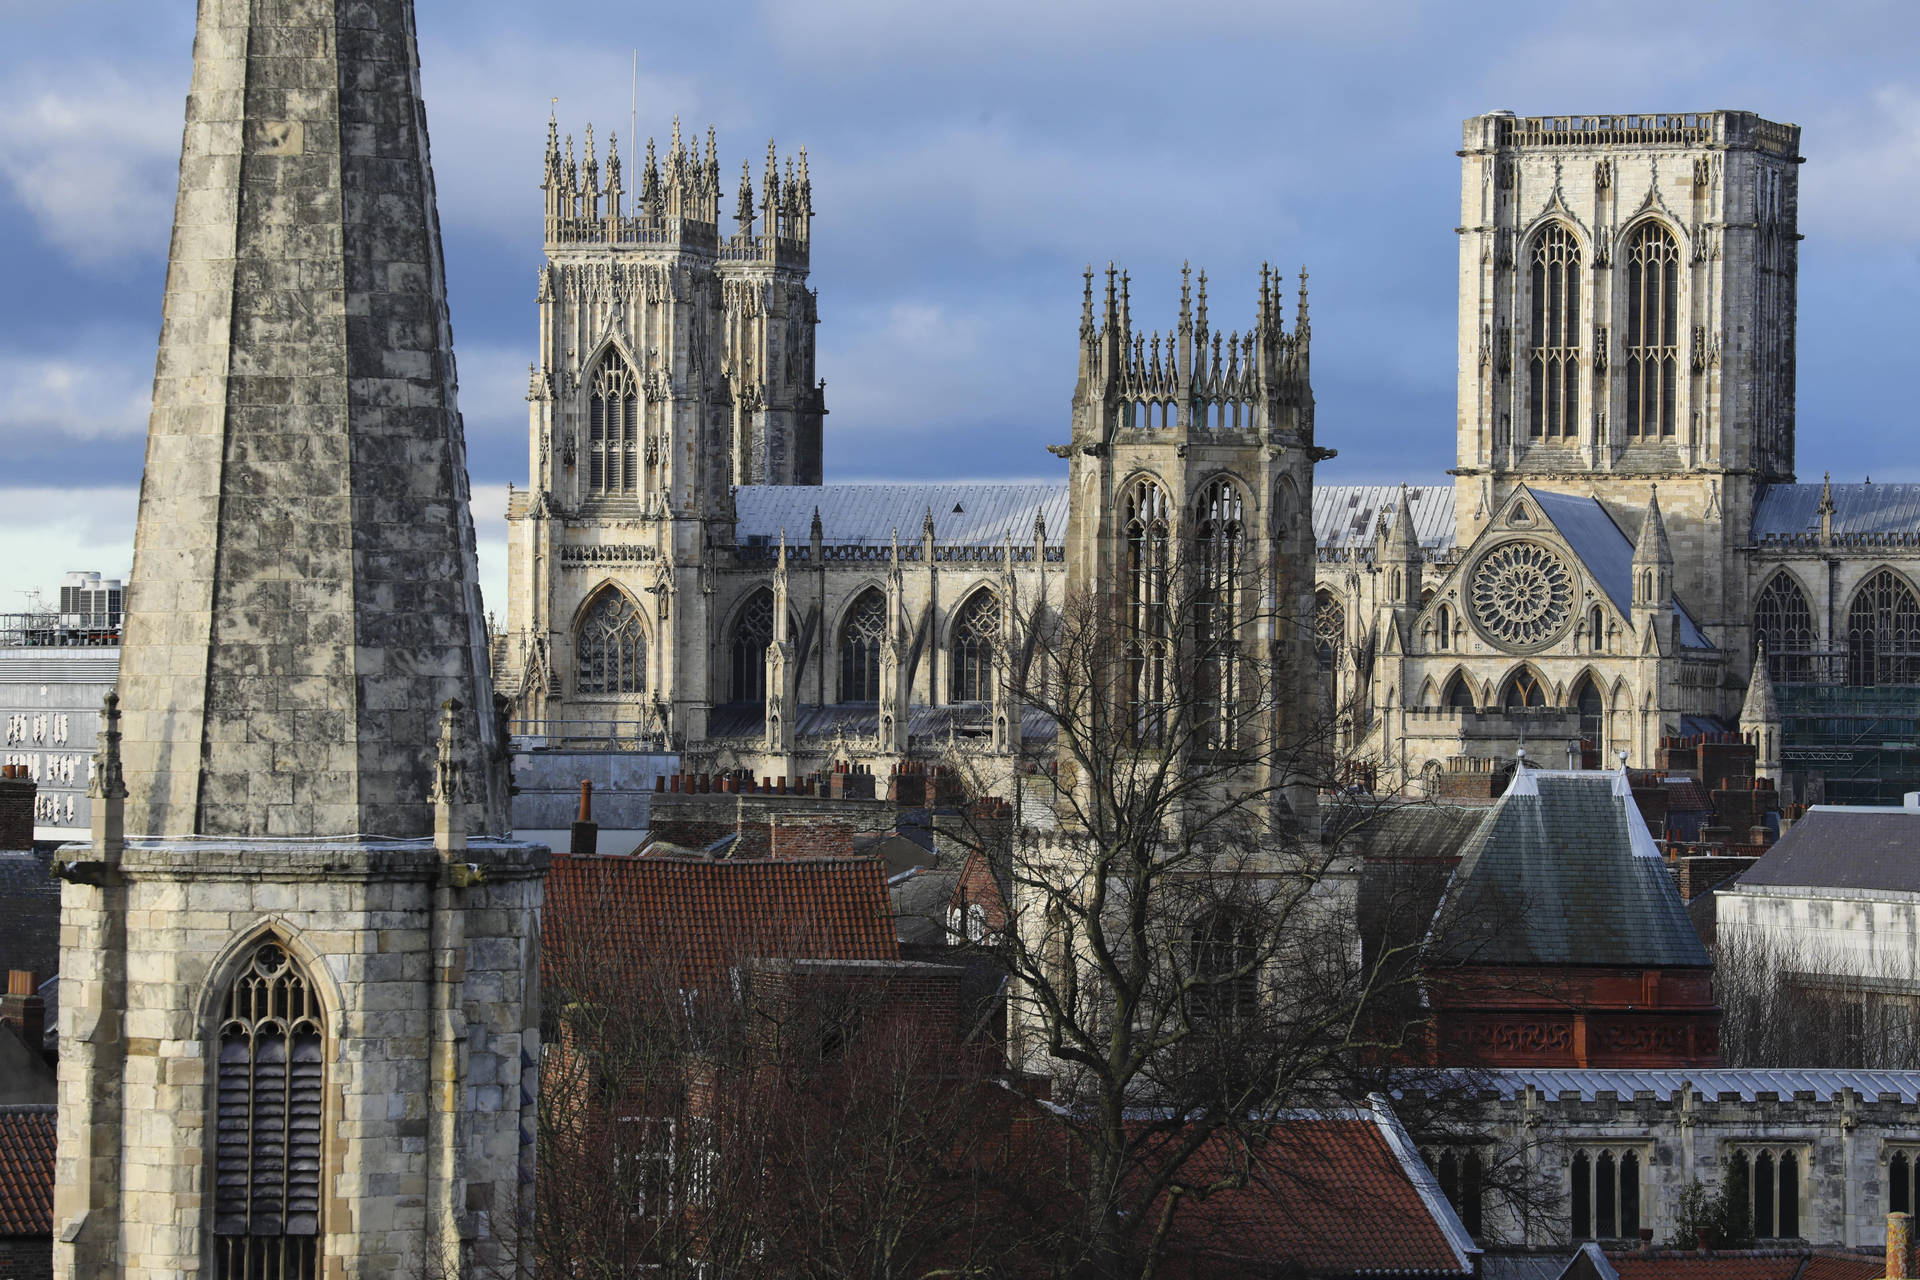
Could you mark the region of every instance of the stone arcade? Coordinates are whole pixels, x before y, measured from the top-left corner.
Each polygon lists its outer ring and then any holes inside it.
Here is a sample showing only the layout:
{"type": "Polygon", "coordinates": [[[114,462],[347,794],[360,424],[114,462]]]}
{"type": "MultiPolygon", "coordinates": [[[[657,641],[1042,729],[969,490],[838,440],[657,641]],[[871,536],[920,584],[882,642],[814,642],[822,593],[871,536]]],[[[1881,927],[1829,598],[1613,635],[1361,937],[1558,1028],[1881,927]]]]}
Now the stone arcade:
{"type": "Polygon", "coordinates": [[[538,1052],[538,927],[546,850],[506,840],[506,778],[479,608],[464,452],[410,0],[201,0],[120,684],[97,763],[92,843],[62,849],[61,1100],[55,1221],[57,1274],[68,1277],[275,1277],[449,1275],[510,1262],[533,1182],[532,1101],[538,1052]]]}

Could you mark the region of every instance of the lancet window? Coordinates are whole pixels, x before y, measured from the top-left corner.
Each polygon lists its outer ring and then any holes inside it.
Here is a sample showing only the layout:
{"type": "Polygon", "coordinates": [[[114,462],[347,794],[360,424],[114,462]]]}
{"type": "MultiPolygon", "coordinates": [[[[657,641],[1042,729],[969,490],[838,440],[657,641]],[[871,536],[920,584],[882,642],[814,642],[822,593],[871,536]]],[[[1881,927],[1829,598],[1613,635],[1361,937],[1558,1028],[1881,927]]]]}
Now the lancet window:
{"type": "Polygon", "coordinates": [[[1680,261],[1677,243],[1665,227],[1649,221],[1633,231],[1626,256],[1626,434],[1643,440],[1675,435],[1679,365],[1678,289],[1680,261]]]}
{"type": "Polygon", "coordinates": [[[1243,502],[1239,489],[1227,479],[1210,482],[1199,501],[1195,522],[1197,583],[1192,621],[1196,656],[1195,704],[1201,741],[1212,748],[1231,746],[1240,672],[1235,647],[1241,603],[1245,543],[1243,502]]]}
{"type": "Polygon", "coordinates": [[[217,1032],[217,1087],[214,1164],[214,1241],[217,1274],[223,1280],[312,1280],[318,1273],[318,1246],[321,1234],[322,1145],[325,1063],[325,1018],[308,976],[276,941],[256,945],[226,995],[217,1032]]]}
{"type": "Polygon", "coordinates": [[[1546,690],[1535,673],[1530,668],[1521,668],[1513,673],[1505,684],[1502,697],[1502,705],[1505,710],[1510,711],[1542,708],[1547,705],[1546,690]]]}
{"type": "Polygon", "coordinates": [[[1465,711],[1472,711],[1476,709],[1472,688],[1463,676],[1456,672],[1447,684],[1444,696],[1444,704],[1451,709],[1465,711]]]}
{"type": "Polygon", "coordinates": [[[1806,682],[1814,679],[1812,652],[1816,643],[1813,616],[1806,596],[1792,576],[1782,570],[1769,580],[1759,597],[1754,616],[1755,642],[1764,644],[1770,675],[1776,682],[1806,682]]]}
{"type": "Polygon", "coordinates": [[[733,702],[764,703],[766,692],[766,668],[767,652],[774,635],[773,597],[771,592],[763,589],[751,597],[736,617],[730,649],[731,677],[728,694],[733,702]]]}
{"type": "Polygon", "coordinates": [[[953,624],[951,650],[951,700],[957,702],[984,701],[992,697],[992,665],[1001,625],[1000,603],[990,591],[977,591],[962,607],[953,624]]]}
{"type": "Polygon", "coordinates": [[[1732,1158],[1733,1177],[1746,1183],[1753,1235],[1756,1240],[1789,1239],[1800,1237],[1799,1207],[1801,1155],[1795,1148],[1786,1146],[1753,1146],[1736,1150],[1732,1158]]]}
{"type": "Polygon", "coordinates": [[[1126,503],[1126,615],[1124,626],[1127,650],[1129,722],[1136,740],[1145,745],[1156,745],[1163,739],[1170,687],[1169,576],[1171,513],[1165,491],[1153,481],[1143,480],[1130,487],[1126,503]]]}
{"type": "Polygon", "coordinates": [[[1576,437],[1579,424],[1579,359],[1581,340],[1581,254],[1575,236],[1563,225],[1555,222],[1544,229],[1534,242],[1531,265],[1531,315],[1529,369],[1530,395],[1530,435],[1550,439],[1576,437]]]}
{"type": "Polygon", "coordinates": [[[588,489],[594,495],[630,494],[638,491],[640,404],[637,381],[626,361],[611,351],[601,360],[592,382],[588,408],[588,489]]]}
{"type": "Polygon", "coordinates": [[[1598,751],[1604,749],[1605,715],[1605,700],[1600,690],[1590,675],[1582,679],[1576,691],[1574,703],[1580,719],[1580,732],[1589,750],[1598,751]]]}
{"type": "Polygon", "coordinates": [[[1581,1147],[1573,1153],[1570,1171],[1570,1195],[1572,1235],[1577,1240],[1631,1239],[1637,1237],[1640,1228],[1641,1158],[1637,1150],[1612,1147],[1581,1147]]]}
{"type": "Polygon", "coordinates": [[[1848,614],[1848,683],[1855,686],[1920,684],[1920,604],[1911,588],[1891,570],[1881,570],[1869,578],[1856,593],[1848,614]]]}
{"type": "Polygon", "coordinates": [[[576,644],[578,692],[583,695],[613,695],[642,693],[646,687],[646,641],[642,619],[631,601],[622,591],[609,587],[602,590],[589,607],[579,627],[576,644]]]}
{"type": "Polygon", "coordinates": [[[840,646],[841,671],[840,682],[840,700],[844,702],[878,702],[880,695],[880,651],[887,634],[887,604],[885,595],[876,588],[869,588],[855,603],[843,623],[840,646]]]}
{"type": "Polygon", "coordinates": [[[1316,592],[1314,622],[1314,645],[1316,656],[1321,667],[1329,670],[1334,667],[1340,648],[1344,642],[1345,626],[1344,608],[1336,597],[1324,589],[1316,592]]]}

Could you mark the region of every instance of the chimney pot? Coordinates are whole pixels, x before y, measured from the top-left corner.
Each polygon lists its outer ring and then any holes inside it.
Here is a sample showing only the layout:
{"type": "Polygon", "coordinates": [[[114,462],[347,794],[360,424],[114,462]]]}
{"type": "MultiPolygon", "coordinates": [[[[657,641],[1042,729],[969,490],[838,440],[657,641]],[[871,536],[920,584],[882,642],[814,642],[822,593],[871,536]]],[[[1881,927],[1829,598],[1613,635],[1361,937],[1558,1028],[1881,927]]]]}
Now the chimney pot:
{"type": "Polygon", "coordinates": [[[1910,1280],[1913,1275],[1913,1239],[1912,1235],[1913,1215],[1903,1212],[1894,1212],[1887,1214],[1885,1272],[1886,1280],[1910,1280]]]}

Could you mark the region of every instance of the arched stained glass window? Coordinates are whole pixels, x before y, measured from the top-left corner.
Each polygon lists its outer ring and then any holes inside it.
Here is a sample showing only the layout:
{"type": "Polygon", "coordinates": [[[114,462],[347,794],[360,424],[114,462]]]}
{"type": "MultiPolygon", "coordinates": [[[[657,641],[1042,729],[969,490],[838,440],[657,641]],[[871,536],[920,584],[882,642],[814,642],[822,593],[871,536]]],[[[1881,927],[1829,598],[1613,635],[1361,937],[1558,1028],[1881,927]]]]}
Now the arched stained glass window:
{"type": "Polygon", "coordinates": [[[751,598],[736,617],[730,649],[731,666],[730,699],[736,702],[764,702],[766,693],[766,659],[774,634],[773,597],[771,591],[762,589],[751,598]]]}
{"type": "Polygon", "coordinates": [[[276,941],[257,945],[226,996],[217,1035],[217,1091],[214,1145],[214,1242],[218,1275],[224,1280],[312,1280],[317,1275],[322,1197],[322,1146],[325,1063],[323,1014],[306,974],[276,941]]]}
{"type": "Polygon", "coordinates": [[[1195,704],[1201,741],[1209,747],[1222,748],[1232,745],[1240,669],[1234,652],[1241,598],[1245,538],[1243,501],[1238,487],[1222,478],[1207,485],[1196,509],[1195,530],[1198,576],[1192,621],[1195,646],[1195,704]]]}
{"type": "Polygon", "coordinates": [[[1001,624],[999,600],[990,592],[982,589],[968,599],[957,614],[953,624],[951,650],[951,700],[956,702],[985,701],[992,697],[992,663],[1001,624]]]}
{"type": "Polygon", "coordinates": [[[1547,706],[1546,691],[1538,677],[1531,669],[1523,667],[1512,674],[1504,686],[1501,702],[1506,711],[1540,708],[1547,706]]]}
{"type": "Polygon", "coordinates": [[[1530,435],[1550,439],[1577,437],[1579,426],[1579,356],[1581,344],[1581,256],[1576,238],[1563,224],[1555,223],[1545,228],[1535,240],[1531,257],[1531,314],[1529,368],[1530,394],[1530,435]]]}
{"type": "Polygon", "coordinates": [[[1599,751],[1604,749],[1605,713],[1605,701],[1600,690],[1591,676],[1582,677],[1575,695],[1575,705],[1580,718],[1580,733],[1590,750],[1599,751]]]}
{"type": "Polygon", "coordinates": [[[1848,611],[1848,684],[1858,686],[1887,685],[1909,685],[1920,683],[1920,602],[1905,581],[1889,569],[1874,573],[1859,589],[1848,611]]]}
{"type": "Polygon", "coordinates": [[[878,702],[880,695],[880,650],[887,633],[887,598],[878,588],[870,588],[856,600],[843,625],[840,645],[841,673],[839,694],[841,702],[878,702]]]}
{"type": "Polygon", "coordinates": [[[1314,623],[1314,645],[1316,656],[1323,669],[1332,669],[1344,640],[1345,626],[1344,608],[1336,597],[1324,589],[1316,592],[1314,623]]]}
{"type": "Polygon", "coordinates": [[[625,360],[610,350],[602,359],[592,380],[588,409],[588,486],[592,495],[635,493],[638,488],[640,402],[637,381],[625,360]]]}
{"type": "Polygon", "coordinates": [[[1131,486],[1126,502],[1126,535],[1127,613],[1124,626],[1127,647],[1129,723],[1136,740],[1145,745],[1159,744],[1164,736],[1170,677],[1168,580],[1170,569],[1171,512],[1165,491],[1152,480],[1142,480],[1131,486]]]}
{"type": "Polygon", "coordinates": [[[646,643],[642,620],[630,599],[622,592],[609,586],[599,593],[581,621],[576,642],[578,692],[583,695],[613,695],[645,692],[646,643]]]}
{"type": "Polygon", "coordinates": [[[1807,597],[1791,574],[1781,570],[1770,579],[1759,596],[1754,615],[1755,641],[1764,644],[1770,675],[1777,682],[1807,682],[1814,679],[1812,651],[1815,644],[1814,621],[1807,597]]]}
{"type": "Polygon", "coordinates": [[[1626,382],[1626,435],[1645,440],[1675,435],[1679,365],[1678,288],[1680,265],[1678,246],[1669,230],[1657,223],[1647,221],[1632,232],[1626,256],[1626,332],[1624,374],[1626,382]]]}

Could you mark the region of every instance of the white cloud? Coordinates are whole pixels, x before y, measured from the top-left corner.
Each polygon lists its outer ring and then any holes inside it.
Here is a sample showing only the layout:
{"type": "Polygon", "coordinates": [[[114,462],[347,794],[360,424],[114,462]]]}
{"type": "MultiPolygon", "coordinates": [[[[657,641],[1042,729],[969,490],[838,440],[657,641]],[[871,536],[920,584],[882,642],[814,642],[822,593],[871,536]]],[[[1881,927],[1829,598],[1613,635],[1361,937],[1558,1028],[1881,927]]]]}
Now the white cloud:
{"type": "Polygon", "coordinates": [[[1844,114],[1837,113],[1807,131],[1820,142],[1817,165],[1802,171],[1802,229],[1810,234],[1829,235],[1856,241],[1910,243],[1920,238],[1911,210],[1920,202],[1920,86],[1895,83],[1880,86],[1844,114]]]}
{"type": "Polygon", "coordinates": [[[504,484],[477,484],[472,486],[471,510],[475,526],[480,583],[484,607],[504,626],[507,619],[507,538],[506,517],[508,486],[504,484]]]}
{"type": "Polygon", "coordinates": [[[0,351],[0,438],[44,440],[53,435],[79,441],[134,438],[145,431],[149,414],[153,367],[150,347],[103,341],[78,350],[48,355],[0,351]],[[102,356],[100,352],[128,352],[125,359],[102,356]]]}
{"type": "Polygon", "coordinates": [[[43,68],[0,89],[0,179],[32,217],[47,240],[83,264],[97,265],[130,255],[164,253],[175,189],[183,115],[181,85],[159,68],[146,69],[138,81],[94,65],[76,64],[54,70],[43,68]]]}
{"type": "Polygon", "coordinates": [[[56,601],[61,574],[69,570],[88,570],[124,580],[130,570],[138,494],[133,486],[84,488],[0,488],[0,591],[0,612],[24,609],[29,592],[38,592],[48,604],[56,601]]]}

